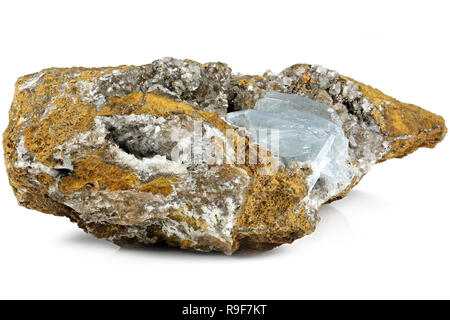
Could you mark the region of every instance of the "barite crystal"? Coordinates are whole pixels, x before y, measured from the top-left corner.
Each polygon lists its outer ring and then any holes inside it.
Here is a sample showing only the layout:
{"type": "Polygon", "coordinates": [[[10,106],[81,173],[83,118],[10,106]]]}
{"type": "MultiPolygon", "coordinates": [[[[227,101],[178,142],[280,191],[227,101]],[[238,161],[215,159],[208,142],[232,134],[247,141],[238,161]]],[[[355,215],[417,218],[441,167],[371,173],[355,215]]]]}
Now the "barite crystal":
{"type": "Polygon", "coordinates": [[[319,220],[318,208],[323,204],[344,197],[376,163],[393,158],[401,158],[421,147],[432,148],[443,139],[447,131],[443,118],[414,105],[400,102],[378,90],[320,66],[296,64],[278,73],[267,72],[260,76],[234,74],[226,64],[218,62],[202,64],[191,60],[164,58],[147,65],[94,68],[51,68],[19,78],[9,114],[9,124],[3,136],[4,157],[10,184],[20,205],[54,215],[67,217],[86,232],[121,245],[151,245],[159,243],[200,251],[221,251],[228,254],[241,250],[266,250],[313,233],[319,220]]]}
{"type": "Polygon", "coordinates": [[[280,156],[286,164],[309,164],[313,172],[310,177],[308,184],[309,190],[313,188],[319,177],[332,188],[338,189],[347,186],[357,174],[356,168],[351,164],[348,149],[348,140],[345,136],[342,127],[342,123],[336,111],[326,105],[298,95],[269,91],[256,102],[254,109],[228,113],[226,117],[227,121],[234,125],[247,128],[256,139],[256,144],[265,146],[271,151],[280,156]],[[277,135],[276,139],[272,138],[273,133],[277,135]],[[269,143],[273,140],[276,146],[269,143]]]}

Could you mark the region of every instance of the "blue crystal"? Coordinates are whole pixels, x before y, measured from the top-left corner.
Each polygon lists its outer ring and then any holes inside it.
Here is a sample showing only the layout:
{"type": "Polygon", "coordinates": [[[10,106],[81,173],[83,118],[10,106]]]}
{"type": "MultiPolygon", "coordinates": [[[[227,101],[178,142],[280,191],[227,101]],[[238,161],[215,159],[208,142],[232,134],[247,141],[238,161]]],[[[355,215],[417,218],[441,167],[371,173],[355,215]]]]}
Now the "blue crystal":
{"type": "Polygon", "coordinates": [[[294,162],[309,163],[313,171],[309,181],[310,190],[320,178],[332,183],[338,188],[338,184],[348,183],[351,174],[349,170],[348,139],[345,137],[339,117],[335,111],[324,104],[293,94],[286,94],[270,91],[257,101],[254,109],[227,113],[227,121],[234,125],[247,128],[255,138],[257,144],[261,144],[272,151],[277,151],[266,142],[271,140],[271,129],[278,129],[279,138],[278,155],[287,164],[294,162]],[[260,129],[267,129],[267,135],[262,136],[260,129]]]}

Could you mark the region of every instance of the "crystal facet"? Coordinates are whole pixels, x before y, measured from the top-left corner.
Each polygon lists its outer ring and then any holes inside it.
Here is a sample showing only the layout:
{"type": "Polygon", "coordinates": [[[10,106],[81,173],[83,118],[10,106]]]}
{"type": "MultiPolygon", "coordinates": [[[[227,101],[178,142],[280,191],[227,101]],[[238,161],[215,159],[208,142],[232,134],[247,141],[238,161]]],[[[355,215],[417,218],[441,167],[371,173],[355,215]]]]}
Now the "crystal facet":
{"type": "Polygon", "coordinates": [[[334,110],[319,102],[293,94],[287,94],[271,91],[256,102],[255,109],[227,113],[227,121],[237,126],[244,127],[250,131],[255,138],[257,144],[263,145],[280,156],[286,164],[298,162],[310,164],[313,170],[313,174],[310,178],[309,189],[313,188],[319,178],[336,185],[346,183],[351,176],[349,163],[348,140],[343,133],[341,120],[334,110]],[[271,142],[271,133],[273,129],[278,130],[279,138],[277,149],[271,144],[266,144],[266,139],[271,142]],[[265,133],[264,129],[267,129],[267,139],[265,133]]]}

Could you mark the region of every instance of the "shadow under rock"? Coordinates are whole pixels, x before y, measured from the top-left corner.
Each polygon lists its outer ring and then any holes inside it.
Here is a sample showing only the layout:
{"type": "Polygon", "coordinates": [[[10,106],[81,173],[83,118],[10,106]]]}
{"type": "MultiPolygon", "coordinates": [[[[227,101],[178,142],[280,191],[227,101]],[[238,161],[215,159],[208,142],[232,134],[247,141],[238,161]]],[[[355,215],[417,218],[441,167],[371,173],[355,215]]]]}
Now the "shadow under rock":
{"type": "Polygon", "coordinates": [[[81,230],[75,230],[61,238],[61,242],[66,243],[70,245],[93,248],[106,248],[106,247],[119,249],[118,246],[106,240],[97,238],[92,235],[86,233],[81,230]]]}
{"type": "MultiPolygon", "coordinates": [[[[118,246],[106,240],[96,238],[77,229],[61,240],[72,245],[77,245],[89,248],[93,247],[98,248],[113,247],[117,249],[115,255],[122,256],[127,255],[140,256],[165,257],[201,259],[258,259],[289,254],[290,250],[295,250],[294,246],[288,244],[282,245],[271,250],[265,251],[235,252],[231,257],[219,252],[202,252],[190,250],[185,250],[160,244],[156,245],[142,246],[118,246]]],[[[358,190],[352,190],[345,198],[331,204],[323,205],[319,210],[319,215],[321,219],[314,233],[305,237],[311,241],[320,241],[334,232],[351,233],[352,230],[345,216],[336,206],[337,205],[342,208],[347,208],[351,206],[353,210],[370,207],[378,207],[390,204],[382,198],[373,194],[358,190]]],[[[294,243],[303,240],[298,238],[294,243]]]]}
{"type": "Polygon", "coordinates": [[[147,256],[150,254],[153,256],[173,258],[177,258],[181,257],[185,258],[198,260],[199,259],[225,259],[230,260],[239,259],[257,259],[275,256],[282,254],[286,251],[281,246],[271,250],[265,251],[237,252],[230,256],[224,254],[224,253],[215,251],[211,252],[205,252],[190,250],[186,250],[175,247],[170,247],[163,244],[155,244],[157,245],[141,246],[123,246],[117,251],[116,255],[126,255],[130,254],[132,255],[147,256]]]}
{"type": "Polygon", "coordinates": [[[346,207],[351,206],[352,208],[359,209],[363,208],[365,209],[370,208],[387,207],[391,207],[395,205],[388,201],[380,195],[359,190],[351,190],[347,196],[342,199],[335,202],[338,206],[346,207]]]}
{"type": "Polygon", "coordinates": [[[318,216],[319,214],[320,220],[318,224],[317,224],[315,232],[305,238],[309,241],[328,241],[330,238],[330,234],[348,234],[352,233],[352,229],[345,215],[332,204],[326,204],[319,208],[318,216]]]}
{"type": "Polygon", "coordinates": [[[232,256],[228,256],[221,252],[202,252],[191,250],[184,250],[179,248],[167,246],[163,244],[150,245],[146,246],[119,246],[104,239],[99,239],[80,230],[75,230],[61,239],[61,242],[73,246],[83,247],[86,249],[99,249],[112,248],[116,249],[115,255],[121,256],[130,255],[136,256],[169,257],[179,258],[178,257],[197,259],[253,259],[262,258],[282,254],[286,251],[283,245],[272,250],[257,252],[235,252],[232,256]]]}

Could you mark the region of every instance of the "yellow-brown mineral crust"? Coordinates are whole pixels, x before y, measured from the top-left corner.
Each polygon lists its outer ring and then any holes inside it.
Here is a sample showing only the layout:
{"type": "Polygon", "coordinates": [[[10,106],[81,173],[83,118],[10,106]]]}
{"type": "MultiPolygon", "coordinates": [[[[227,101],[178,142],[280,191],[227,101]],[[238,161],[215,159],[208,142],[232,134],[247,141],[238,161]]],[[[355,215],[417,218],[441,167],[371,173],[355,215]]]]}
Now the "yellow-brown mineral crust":
{"type": "Polygon", "coordinates": [[[413,105],[400,102],[373,88],[319,66],[301,64],[290,67],[278,74],[268,72],[261,76],[237,76],[223,63],[200,64],[195,61],[167,58],[142,66],[127,66],[89,69],[83,68],[48,69],[19,78],[9,114],[10,122],[3,136],[4,155],[10,183],[20,205],[54,215],[67,217],[88,233],[124,245],[149,245],[160,243],[182,248],[204,251],[221,251],[229,255],[238,250],[265,250],[294,240],[313,232],[319,219],[317,211],[321,204],[344,197],[375,163],[405,156],[420,147],[433,147],[444,138],[447,131],[443,118],[413,105]],[[255,108],[255,103],[270,91],[304,97],[324,104],[335,114],[348,142],[348,159],[340,165],[348,167],[348,178],[331,186],[324,177],[316,175],[317,168],[309,162],[293,163],[257,144],[248,132],[226,120],[227,114],[255,108]],[[245,153],[241,162],[235,157],[243,141],[245,153]],[[261,155],[257,164],[251,161],[252,151],[261,155]],[[280,168],[269,174],[265,171],[278,162],[280,168]],[[199,134],[201,145],[196,143],[199,134]]]}
{"type": "Polygon", "coordinates": [[[440,116],[412,104],[404,103],[393,98],[372,87],[361,83],[347,77],[342,77],[358,84],[362,93],[375,107],[372,111],[372,115],[380,127],[381,131],[387,138],[390,143],[390,150],[379,162],[393,158],[401,158],[421,147],[425,147],[432,148],[445,137],[447,130],[444,119],[440,116]]]}

